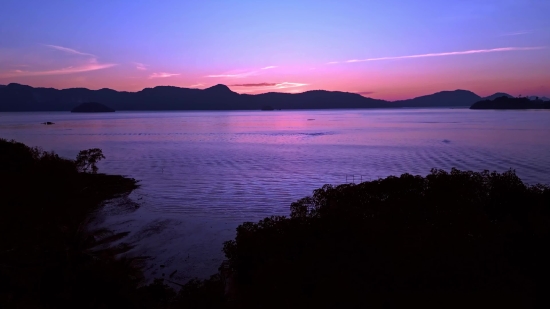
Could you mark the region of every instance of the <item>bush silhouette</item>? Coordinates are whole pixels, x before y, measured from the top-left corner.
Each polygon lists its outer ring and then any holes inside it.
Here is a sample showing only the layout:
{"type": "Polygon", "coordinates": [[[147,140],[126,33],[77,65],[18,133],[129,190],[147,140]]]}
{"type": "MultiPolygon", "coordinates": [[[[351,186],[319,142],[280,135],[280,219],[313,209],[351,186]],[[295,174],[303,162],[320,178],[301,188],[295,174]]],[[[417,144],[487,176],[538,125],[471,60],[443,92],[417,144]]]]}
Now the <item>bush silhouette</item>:
{"type": "Polygon", "coordinates": [[[255,223],[244,223],[238,227],[236,239],[224,243],[224,251],[234,272],[238,293],[237,302],[244,308],[312,307],[321,308],[374,307],[395,307],[421,305],[425,307],[476,306],[501,306],[530,307],[537,302],[544,303],[549,270],[547,261],[550,257],[545,248],[549,241],[550,223],[550,191],[547,186],[527,186],[511,171],[500,173],[486,171],[481,173],[465,172],[454,169],[450,172],[435,170],[425,177],[406,174],[354,185],[326,186],[314,191],[313,195],[292,203],[290,217],[270,217],[255,223]]]}

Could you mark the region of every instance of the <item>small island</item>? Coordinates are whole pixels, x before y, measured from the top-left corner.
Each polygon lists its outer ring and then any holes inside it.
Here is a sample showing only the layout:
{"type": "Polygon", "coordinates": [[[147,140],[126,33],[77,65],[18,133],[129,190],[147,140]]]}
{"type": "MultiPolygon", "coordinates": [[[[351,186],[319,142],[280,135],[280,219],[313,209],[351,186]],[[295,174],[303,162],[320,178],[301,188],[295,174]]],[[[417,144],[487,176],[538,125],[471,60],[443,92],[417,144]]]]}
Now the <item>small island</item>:
{"type": "Polygon", "coordinates": [[[70,111],[73,113],[90,113],[109,112],[115,112],[115,110],[102,104],[95,102],[86,102],[88,103],[83,103],[77,106],[70,111]]]}
{"type": "Polygon", "coordinates": [[[491,100],[487,100],[479,101],[473,104],[469,109],[496,109],[500,110],[513,109],[550,109],[550,102],[541,100],[537,98],[535,100],[531,100],[527,97],[520,97],[516,98],[512,97],[502,96],[491,100]]]}

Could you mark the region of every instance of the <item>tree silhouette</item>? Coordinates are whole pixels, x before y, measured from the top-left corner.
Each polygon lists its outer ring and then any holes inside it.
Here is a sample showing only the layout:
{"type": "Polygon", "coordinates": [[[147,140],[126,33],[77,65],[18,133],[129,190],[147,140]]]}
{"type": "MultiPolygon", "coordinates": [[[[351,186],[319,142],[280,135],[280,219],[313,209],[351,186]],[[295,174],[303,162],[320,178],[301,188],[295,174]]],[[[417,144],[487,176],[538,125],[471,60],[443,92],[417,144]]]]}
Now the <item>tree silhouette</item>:
{"type": "Polygon", "coordinates": [[[81,150],[77,156],[76,161],[76,165],[78,170],[82,172],[91,172],[92,174],[96,174],[98,169],[96,165],[100,160],[105,159],[101,149],[97,148],[92,148],[94,149],[81,150]]]}

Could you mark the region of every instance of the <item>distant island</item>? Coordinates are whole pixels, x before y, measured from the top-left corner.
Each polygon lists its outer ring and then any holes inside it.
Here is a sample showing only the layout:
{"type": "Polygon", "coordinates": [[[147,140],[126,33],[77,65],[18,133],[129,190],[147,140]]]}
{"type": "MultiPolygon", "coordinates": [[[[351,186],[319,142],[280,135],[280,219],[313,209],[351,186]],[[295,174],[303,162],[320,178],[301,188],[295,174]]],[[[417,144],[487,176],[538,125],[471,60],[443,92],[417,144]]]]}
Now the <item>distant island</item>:
{"type": "Polygon", "coordinates": [[[70,111],[77,107],[78,102],[100,102],[117,111],[156,110],[260,110],[264,107],[269,106],[275,110],[306,109],[362,109],[373,108],[462,107],[467,108],[479,100],[511,95],[500,93],[484,98],[470,91],[464,90],[443,91],[406,100],[392,101],[369,98],[356,93],[335,91],[315,90],[298,93],[281,93],[273,92],[254,95],[237,93],[230,90],[227,86],[219,84],[205,89],[197,89],[168,86],[159,86],[135,92],[117,91],[110,89],[91,90],[84,88],[59,89],[34,87],[13,83],[0,87],[0,112],[29,111],[70,111]]]}
{"type": "Polygon", "coordinates": [[[102,104],[95,102],[86,102],[88,103],[83,103],[77,106],[70,111],[73,113],[94,113],[111,112],[115,112],[115,110],[102,104]]]}
{"type": "Polygon", "coordinates": [[[515,98],[506,96],[502,96],[491,100],[485,100],[474,103],[469,109],[496,109],[500,110],[511,109],[550,109],[550,101],[544,101],[536,97],[535,100],[531,100],[530,98],[524,97],[515,98]]]}

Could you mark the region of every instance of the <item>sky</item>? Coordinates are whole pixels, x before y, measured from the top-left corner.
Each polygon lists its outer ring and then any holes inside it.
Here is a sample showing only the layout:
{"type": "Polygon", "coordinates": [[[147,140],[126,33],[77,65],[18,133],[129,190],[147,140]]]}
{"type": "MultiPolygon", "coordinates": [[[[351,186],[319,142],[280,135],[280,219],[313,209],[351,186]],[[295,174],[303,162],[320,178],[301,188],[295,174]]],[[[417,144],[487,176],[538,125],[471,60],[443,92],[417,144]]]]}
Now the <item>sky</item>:
{"type": "Polygon", "coordinates": [[[19,83],[37,87],[110,89],[131,91],[162,85],[203,89],[218,84],[225,84],[238,93],[299,92],[318,89],[353,92],[369,97],[392,100],[409,98],[445,90],[466,89],[483,96],[504,91],[512,95],[534,95],[550,97],[550,0],[414,0],[408,1],[326,0],[241,0],[85,1],[50,1],[3,0],[0,8],[0,84],[19,83]]]}

